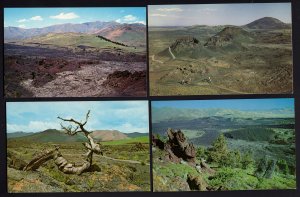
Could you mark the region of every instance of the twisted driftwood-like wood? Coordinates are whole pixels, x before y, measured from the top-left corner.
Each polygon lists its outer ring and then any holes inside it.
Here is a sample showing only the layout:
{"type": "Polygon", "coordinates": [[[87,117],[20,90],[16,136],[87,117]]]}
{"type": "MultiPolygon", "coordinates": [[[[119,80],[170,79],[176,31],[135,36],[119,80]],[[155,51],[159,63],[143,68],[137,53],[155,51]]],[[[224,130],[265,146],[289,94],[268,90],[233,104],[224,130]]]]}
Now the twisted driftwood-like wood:
{"type": "Polygon", "coordinates": [[[67,161],[60,152],[58,145],[52,150],[47,150],[41,153],[36,156],[25,166],[23,170],[26,171],[35,170],[39,168],[42,164],[52,159],[53,159],[59,170],[67,174],[80,174],[89,169],[92,163],[93,154],[102,154],[100,147],[94,140],[90,135],[92,132],[87,131],[84,127],[87,123],[89,117],[90,109],[86,115],[86,120],[82,123],[73,119],[68,119],[57,117],[59,119],[65,122],[70,122],[70,125],[67,127],[61,123],[62,129],[65,130],[67,135],[73,136],[81,132],[89,140],[83,144],[87,150],[86,158],[83,164],[79,166],[75,166],[75,165],[67,161]]]}

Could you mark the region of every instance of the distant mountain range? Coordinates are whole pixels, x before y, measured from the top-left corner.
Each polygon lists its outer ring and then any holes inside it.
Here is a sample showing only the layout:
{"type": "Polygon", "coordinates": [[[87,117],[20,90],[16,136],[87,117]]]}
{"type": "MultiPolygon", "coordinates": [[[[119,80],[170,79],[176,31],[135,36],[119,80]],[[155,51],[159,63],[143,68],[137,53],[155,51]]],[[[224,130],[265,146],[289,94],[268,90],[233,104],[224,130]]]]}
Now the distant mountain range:
{"type": "MultiPolygon", "coordinates": [[[[7,139],[23,140],[27,141],[44,142],[81,142],[86,141],[86,139],[80,132],[78,135],[70,136],[68,135],[63,131],[58,130],[54,129],[47,129],[47,130],[35,133],[17,132],[11,133],[7,133],[7,139]]],[[[148,136],[148,133],[136,133],[138,132],[130,133],[123,133],[119,131],[115,130],[96,130],[91,134],[93,138],[97,141],[109,141],[120,140],[137,137],[144,136],[148,136]]]]}
{"type": "Polygon", "coordinates": [[[134,38],[138,37],[140,39],[146,40],[146,26],[140,23],[128,24],[123,24],[112,21],[113,22],[106,22],[98,21],[94,22],[89,22],[77,24],[68,23],[64,24],[54,25],[42,28],[33,28],[27,29],[16,27],[4,27],[4,41],[10,41],[26,39],[51,33],[76,33],[93,34],[98,35],[105,36],[109,39],[124,42],[129,42],[130,38],[134,38]]]}
{"type": "Polygon", "coordinates": [[[229,109],[212,108],[204,109],[193,109],[173,108],[169,107],[157,108],[153,107],[152,110],[152,122],[157,123],[162,121],[185,120],[191,120],[199,118],[209,117],[213,117],[240,118],[250,118],[254,119],[259,118],[294,118],[294,110],[290,108],[277,109],[263,110],[250,110],[245,111],[229,109]]]}

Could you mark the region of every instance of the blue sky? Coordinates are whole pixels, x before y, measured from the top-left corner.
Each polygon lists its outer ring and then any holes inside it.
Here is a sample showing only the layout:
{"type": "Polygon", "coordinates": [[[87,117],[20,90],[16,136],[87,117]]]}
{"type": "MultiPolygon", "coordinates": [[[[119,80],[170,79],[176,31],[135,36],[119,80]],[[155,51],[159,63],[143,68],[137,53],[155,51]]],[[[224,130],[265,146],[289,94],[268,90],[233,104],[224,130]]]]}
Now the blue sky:
{"type": "Polygon", "coordinates": [[[220,4],[178,5],[148,5],[148,22],[149,26],[180,26],[203,25],[244,25],[262,17],[274,17],[282,21],[287,23],[291,23],[291,3],[242,3],[240,4],[220,4]]]}
{"type": "Polygon", "coordinates": [[[61,121],[56,117],[59,116],[66,118],[73,118],[77,120],[84,120],[86,114],[89,109],[91,109],[90,118],[86,126],[87,129],[92,130],[118,130],[125,133],[139,132],[146,133],[149,131],[148,110],[148,101],[92,101],[86,102],[7,102],[7,132],[14,132],[18,131],[29,132],[39,132],[50,128],[57,129],[61,129],[60,125],[61,121]]]}
{"type": "Polygon", "coordinates": [[[4,8],[4,27],[11,26],[25,28],[40,28],[48,26],[57,24],[70,23],[80,23],[98,21],[114,21],[122,23],[141,23],[146,24],[146,8],[142,7],[117,7],[113,8],[4,8]]]}
{"type": "Polygon", "coordinates": [[[200,109],[215,108],[233,109],[240,110],[264,110],[282,108],[289,108],[294,109],[294,99],[290,98],[282,98],[278,99],[237,99],[215,100],[195,100],[173,101],[154,101],[151,103],[152,107],[156,107],[159,108],[163,107],[182,108],[200,109]]]}

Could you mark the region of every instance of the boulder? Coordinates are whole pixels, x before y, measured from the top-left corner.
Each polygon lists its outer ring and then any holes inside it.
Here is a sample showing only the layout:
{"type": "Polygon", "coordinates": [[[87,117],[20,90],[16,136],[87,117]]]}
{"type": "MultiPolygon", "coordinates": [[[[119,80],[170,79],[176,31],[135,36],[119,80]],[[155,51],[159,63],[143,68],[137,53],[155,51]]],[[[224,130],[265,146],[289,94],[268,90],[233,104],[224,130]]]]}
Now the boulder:
{"type": "Polygon", "coordinates": [[[187,177],[187,182],[190,188],[190,190],[207,191],[208,184],[206,182],[201,176],[193,176],[193,175],[189,173],[187,177]]]}

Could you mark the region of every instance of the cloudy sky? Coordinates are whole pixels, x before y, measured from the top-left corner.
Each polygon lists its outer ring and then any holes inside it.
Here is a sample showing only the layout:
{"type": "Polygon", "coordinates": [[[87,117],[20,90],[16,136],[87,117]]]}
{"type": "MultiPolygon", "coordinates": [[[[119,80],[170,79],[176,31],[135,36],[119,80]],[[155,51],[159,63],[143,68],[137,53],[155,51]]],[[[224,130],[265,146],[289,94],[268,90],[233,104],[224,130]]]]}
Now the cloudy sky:
{"type": "Polygon", "coordinates": [[[215,100],[194,100],[172,101],[153,101],[151,104],[152,107],[160,108],[162,107],[185,108],[197,109],[218,108],[228,109],[245,110],[261,110],[276,109],[285,108],[294,109],[294,99],[292,98],[280,98],[278,99],[237,99],[215,100]]]}
{"type": "Polygon", "coordinates": [[[70,23],[80,23],[98,21],[115,21],[121,23],[139,23],[146,24],[146,9],[142,7],[137,7],[133,8],[127,7],[120,7],[116,8],[4,8],[4,26],[6,27],[10,26],[24,28],[40,28],[48,26],[57,24],[70,23]]]}
{"type": "Polygon", "coordinates": [[[39,132],[48,129],[61,129],[60,125],[61,121],[56,117],[59,116],[65,118],[73,118],[76,120],[85,120],[85,116],[88,110],[91,109],[90,118],[86,126],[87,129],[92,130],[118,130],[125,133],[139,132],[146,133],[149,131],[148,125],[148,101],[93,101],[89,102],[7,102],[7,132],[15,132],[19,131],[28,132],[39,132]]]}
{"type": "Polygon", "coordinates": [[[148,22],[149,26],[180,26],[203,25],[244,25],[257,19],[268,16],[270,17],[274,17],[282,21],[287,23],[291,23],[291,3],[250,3],[248,4],[222,4],[182,5],[148,5],[148,22]]]}

